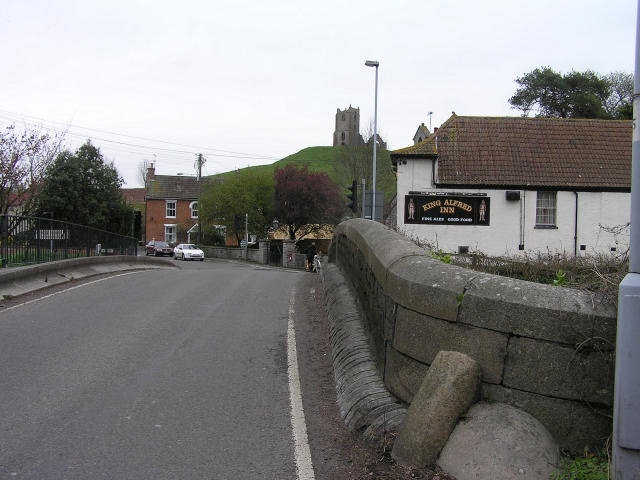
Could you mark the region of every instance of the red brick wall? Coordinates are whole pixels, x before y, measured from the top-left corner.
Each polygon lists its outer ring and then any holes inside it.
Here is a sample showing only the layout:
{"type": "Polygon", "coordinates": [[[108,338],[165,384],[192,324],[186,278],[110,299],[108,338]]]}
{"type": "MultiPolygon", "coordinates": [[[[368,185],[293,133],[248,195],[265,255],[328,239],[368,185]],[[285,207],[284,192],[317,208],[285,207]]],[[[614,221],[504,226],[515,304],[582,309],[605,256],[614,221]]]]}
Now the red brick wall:
{"type": "Polygon", "coordinates": [[[146,240],[147,242],[155,238],[157,240],[165,240],[164,235],[164,224],[178,224],[178,241],[186,241],[186,231],[197,223],[197,219],[191,218],[191,213],[190,204],[195,200],[177,200],[176,217],[166,218],[166,202],[163,198],[162,200],[147,200],[146,205],[146,240]]]}

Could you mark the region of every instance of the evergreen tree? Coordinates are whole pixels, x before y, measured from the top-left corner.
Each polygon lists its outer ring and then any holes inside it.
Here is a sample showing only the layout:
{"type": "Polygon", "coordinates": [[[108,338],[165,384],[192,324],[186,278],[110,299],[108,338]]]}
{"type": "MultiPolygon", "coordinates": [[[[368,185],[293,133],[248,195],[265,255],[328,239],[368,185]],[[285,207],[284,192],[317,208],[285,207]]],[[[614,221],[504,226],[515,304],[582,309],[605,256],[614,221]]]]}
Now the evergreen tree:
{"type": "Polygon", "coordinates": [[[88,141],[74,153],[67,150],[60,153],[46,171],[41,190],[37,197],[37,214],[41,216],[50,216],[54,219],[71,222],[116,233],[131,234],[133,210],[126,205],[120,189],[123,181],[112,163],[106,163],[98,148],[88,141]]]}
{"type": "Polygon", "coordinates": [[[536,69],[515,80],[519,87],[516,92],[509,100],[512,107],[521,110],[526,117],[531,112],[540,117],[579,118],[620,119],[632,119],[633,85],[633,75],[619,72],[603,76],[588,70],[584,72],[573,71],[564,75],[548,67],[536,69]]]}

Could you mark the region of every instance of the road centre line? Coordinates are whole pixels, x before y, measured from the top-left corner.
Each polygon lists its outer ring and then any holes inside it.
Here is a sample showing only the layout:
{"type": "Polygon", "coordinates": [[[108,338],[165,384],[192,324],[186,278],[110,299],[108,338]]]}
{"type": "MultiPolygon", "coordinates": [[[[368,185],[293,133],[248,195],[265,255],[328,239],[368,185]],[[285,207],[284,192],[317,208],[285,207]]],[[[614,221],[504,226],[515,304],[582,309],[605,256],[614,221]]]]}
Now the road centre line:
{"type": "Polygon", "coordinates": [[[294,453],[298,480],[313,480],[315,479],[307,433],[305,418],[302,400],[300,380],[297,356],[294,322],[295,314],[295,295],[296,291],[294,286],[290,294],[288,322],[287,341],[288,372],[290,401],[290,412],[294,444],[294,453]]]}

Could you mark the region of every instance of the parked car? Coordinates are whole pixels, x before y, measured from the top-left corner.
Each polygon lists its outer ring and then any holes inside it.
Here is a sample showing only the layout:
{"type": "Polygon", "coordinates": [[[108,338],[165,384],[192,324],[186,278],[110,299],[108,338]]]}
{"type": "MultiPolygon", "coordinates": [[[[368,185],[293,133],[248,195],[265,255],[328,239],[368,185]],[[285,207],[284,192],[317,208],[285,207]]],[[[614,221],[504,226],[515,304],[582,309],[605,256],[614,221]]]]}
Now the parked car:
{"type": "Polygon", "coordinates": [[[193,244],[178,244],[174,249],[174,255],[175,259],[190,260],[196,260],[204,261],[204,252],[195,245],[193,244]]]}
{"type": "Polygon", "coordinates": [[[146,245],[145,250],[145,255],[164,256],[173,256],[174,252],[170,245],[164,241],[160,241],[152,240],[146,245]]]}

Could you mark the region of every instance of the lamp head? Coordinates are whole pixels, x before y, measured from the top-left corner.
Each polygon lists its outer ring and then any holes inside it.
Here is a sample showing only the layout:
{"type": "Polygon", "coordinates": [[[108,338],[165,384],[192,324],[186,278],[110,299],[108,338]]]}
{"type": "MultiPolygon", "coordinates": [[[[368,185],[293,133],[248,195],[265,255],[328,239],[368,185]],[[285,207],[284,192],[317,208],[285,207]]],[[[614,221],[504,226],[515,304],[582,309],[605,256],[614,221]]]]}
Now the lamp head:
{"type": "Polygon", "coordinates": [[[372,67],[376,67],[376,69],[379,65],[379,62],[377,61],[372,60],[368,60],[365,62],[365,66],[372,67]]]}

